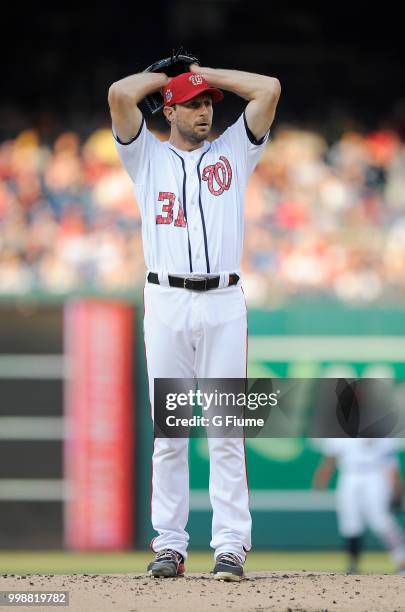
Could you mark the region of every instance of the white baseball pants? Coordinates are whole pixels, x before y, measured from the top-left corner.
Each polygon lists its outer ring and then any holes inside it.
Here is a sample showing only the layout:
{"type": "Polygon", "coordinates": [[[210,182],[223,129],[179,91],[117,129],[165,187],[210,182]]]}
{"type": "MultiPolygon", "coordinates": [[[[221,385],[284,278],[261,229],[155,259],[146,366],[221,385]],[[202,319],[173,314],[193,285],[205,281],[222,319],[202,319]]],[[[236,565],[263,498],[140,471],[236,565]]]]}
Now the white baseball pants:
{"type": "MultiPolygon", "coordinates": [[[[144,329],[151,409],[153,414],[154,378],[244,378],[246,374],[247,344],[247,312],[243,292],[240,286],[234,286],[201,292],[146,283],[144,294],[145,310],[144,329]]],[[[251,547],[251,525],[245,457],[244,439],[209,438],[210,472],[209,492],[213,513],[211,546],[215,551],[215,556],[224,552],[233,552],[244,560],[245,554],[251,547]]],[[[155,438],[152,465],[152,494],[151,507],[153,528],[160,534],[152,541],[152,547],[155,552],[168,548],[175,549],[186,558],[189,537],[186,531],[189,509],[188,438],[155,438]]]]}
{"type": "Polygon", "coordinates": [[[390,510],[391,485],[385,465],[369,472],[355,472],[341,473],[338,479],[336,491],[337,515],[339,530],[343,537],[359,537],[368,526],[382,541],[389,550],[395,563],[401,564],[405,562],[405,539],[401,528],[390,510]]]}

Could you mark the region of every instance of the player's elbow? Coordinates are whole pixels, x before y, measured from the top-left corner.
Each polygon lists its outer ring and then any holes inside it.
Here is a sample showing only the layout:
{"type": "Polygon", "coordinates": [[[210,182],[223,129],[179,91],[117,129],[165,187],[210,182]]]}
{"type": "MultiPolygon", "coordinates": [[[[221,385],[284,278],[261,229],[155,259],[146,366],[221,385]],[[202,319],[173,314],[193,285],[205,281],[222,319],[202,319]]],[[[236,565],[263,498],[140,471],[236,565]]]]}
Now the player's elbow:
{"type": "Polygon", "coordinates": [[[279,99],[281,92],[281,86],[280,82],[277,78],[273,77],[266,77],[266,83],[265,81],[264,91],[265,95],[273,100],[277,101],[279,99]]]}
{"type": "Polygon", "coordinates": [[[273,89],[275,96],[276,94],[277,99],[280,97],[281,93],[281,84],[279,80],[277,78],[273,77],[272,76],[273,89]]]}
{"type": "Polygon", "coordinates": [[[115,105],[115,104],[117,100],[118,93],[117,89],[117,83],[115,82],[109,87],[108,94],[108,102],[110,107],[115,105]]]}
{"type": "Polygon", "coordinates": [[[256,90],[253,96],[253,99],[257,100],[263,108],[268,107],[273,109],[276,106],[281,93],[281,86],[280,82],[277,78],[262,75],[261,77],[256,90]]]}
{"type": "Polygon", "coordinates": [[[119,81],[114,83],[109,87],[108,94],[108,101],[110,108],[121,106],[126,103],[128,103],[128,99],[129,97],[125,90],[122,86],[119,81]]]}

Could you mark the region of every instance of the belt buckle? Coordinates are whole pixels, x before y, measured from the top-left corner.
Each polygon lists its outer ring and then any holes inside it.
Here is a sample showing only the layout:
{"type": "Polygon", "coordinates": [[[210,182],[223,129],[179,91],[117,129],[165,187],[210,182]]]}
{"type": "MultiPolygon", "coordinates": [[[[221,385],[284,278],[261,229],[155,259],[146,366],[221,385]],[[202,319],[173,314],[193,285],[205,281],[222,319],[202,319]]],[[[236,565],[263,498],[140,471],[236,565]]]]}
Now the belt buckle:
{"type": "Polygon", "coordinates": [[[184,282],[183,286],[185,289],[201,291],[206,291],[207,289],[207,284],[208,280],[207,277],[203,276],[194,276],[190,277],[184,277],[184,282]],[[205,284],[203,288],[197,288],[187,285],[187,281],[193,282],[194,281],[204,281],[205,284]]]}

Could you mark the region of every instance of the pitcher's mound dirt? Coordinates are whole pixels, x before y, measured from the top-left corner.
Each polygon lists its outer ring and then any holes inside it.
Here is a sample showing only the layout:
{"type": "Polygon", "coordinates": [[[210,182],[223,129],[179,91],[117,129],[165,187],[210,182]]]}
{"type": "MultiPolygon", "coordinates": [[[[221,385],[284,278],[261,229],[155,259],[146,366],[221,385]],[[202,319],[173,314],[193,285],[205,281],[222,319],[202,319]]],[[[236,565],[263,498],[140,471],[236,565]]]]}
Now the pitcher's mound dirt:
{"type": "MultiPolygon", "coordinates": [[[[69,591],[70,606],[58,608],[70,612],[141,612],[158,611],[177,612],[181,611],[196,612],[215,610],[236,610],[245,612],[272,611],[326,611],[368,612],[405,611],[405,577],[385,575],[350,576],[339,574],[303,572],[274,572],[248,573],[246,579],[239,583],[228,583],[216,581],[208,574],[188,574],[184,577],[173,579],[154,579],[144,574],[96,575],[54,575],[2,576],[0,580],[1,590],[69,591]]],[[[19,607],[20,612],[32,612],[36,610],[55,610],[55,607],[19,607]]]]}

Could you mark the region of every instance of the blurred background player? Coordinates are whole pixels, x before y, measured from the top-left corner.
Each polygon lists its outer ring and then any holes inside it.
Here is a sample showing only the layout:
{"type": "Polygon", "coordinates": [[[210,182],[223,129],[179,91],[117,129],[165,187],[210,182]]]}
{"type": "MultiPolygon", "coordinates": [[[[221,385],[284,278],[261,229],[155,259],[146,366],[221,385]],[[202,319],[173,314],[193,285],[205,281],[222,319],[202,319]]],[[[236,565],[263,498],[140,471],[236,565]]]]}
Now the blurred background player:
{"type": "Polygon", "coordinates": [[[323,440],[322,447],[325,457],[314,474],[313,485],[317,488],[326,488],[336,467],[338,471],[336,490],[336,504],[338,527],[340,533],[345,540],[346,551],[349,557],[348,574],[358,573],[358,564],[362,546],[362,536],[366,527],[370,528],[378,537],[389,551],[399,574],[405,575],[405,535],[391,512],[391,501],[402,496],[403,486],[396,450],[396,439],[378,438],[331,438],[323,440]]]}

